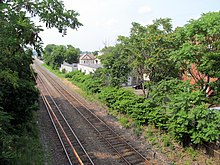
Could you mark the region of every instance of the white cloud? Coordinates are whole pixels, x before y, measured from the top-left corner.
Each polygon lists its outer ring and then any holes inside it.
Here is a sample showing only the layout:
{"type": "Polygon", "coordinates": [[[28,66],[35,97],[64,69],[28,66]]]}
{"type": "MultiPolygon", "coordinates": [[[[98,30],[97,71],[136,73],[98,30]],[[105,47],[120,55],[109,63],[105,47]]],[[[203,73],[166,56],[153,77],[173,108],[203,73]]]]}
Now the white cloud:
{"type": "Polygon", "coordinates": [[[141,6],[138,10],[139,15],[140,14],[143,14],[152,12],[152,8],[146,5],[145,6],[141,6]]]}

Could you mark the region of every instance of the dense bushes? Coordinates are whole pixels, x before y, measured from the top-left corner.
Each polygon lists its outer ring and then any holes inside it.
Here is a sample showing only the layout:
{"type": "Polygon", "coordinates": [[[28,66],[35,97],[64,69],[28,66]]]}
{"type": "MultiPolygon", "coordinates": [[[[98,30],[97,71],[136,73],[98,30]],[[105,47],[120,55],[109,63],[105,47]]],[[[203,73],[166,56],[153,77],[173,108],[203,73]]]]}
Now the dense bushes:
{"type": "Polygon", "coordinates": [[[220,114],[219,112],[208,109],[205,103],[206,99],[202,92],[193,88],[189,83],[174,79],[172,80],[162,81],[156,85],[151,85],[150,93],[148,100],[140,96],[136,96],[133,92],[123,88],[109,87],[104,87],[99,84],[97,80],[93,81],[92,76],[86,75],[78,71],[67,74],[66,76],[72,80],[81,87],[90,93],[98,93],[98,98],[112,110],[117,110],[119,113],[126,114],[133,118],[138,124],[152,124],[159,128],[168,132],[172,135],[172,137],[184,145],[195,144],[201,144],[205,142],[215,142],[218,140],[220,133],[220,114]]]}
{"type": "Polygon", "coordinates": [[[65,75],[66,78],[70,78],[70,80],[80,87],[88,93],[99,93],[100,91],[100,90],[104,84],[103,84],[101,80],[97,79],[96,80],[92,79],[92,76],[90,75],[86,75],[83,73],[79,71],[73,71],[75,72],[71,72],[65,75]]]}

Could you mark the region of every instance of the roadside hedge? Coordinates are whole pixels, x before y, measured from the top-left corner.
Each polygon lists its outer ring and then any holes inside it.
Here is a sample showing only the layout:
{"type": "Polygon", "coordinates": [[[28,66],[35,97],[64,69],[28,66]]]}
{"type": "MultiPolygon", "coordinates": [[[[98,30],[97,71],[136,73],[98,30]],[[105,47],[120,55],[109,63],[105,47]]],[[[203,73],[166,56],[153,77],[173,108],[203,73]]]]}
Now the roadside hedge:
{"type": "Polygon", "coordinates": [[[102,84],[98,79],[94,80],[91,75],[85,75],[77,70],[76,72],[72,72],[66,75],[66,77],[71,79],[73,82],[84,90],[91,94],[97,94],[99,100],[109,107],[110,109],[115,110],[123,114],[126,114],[133,118],[136,122],[142,125],[153,124],[158,128],[168,132],[184,146],[191,144],[199,144],[211,142],[217,142],[220,134],[220,112],[208,109],[206,103],[206,98],[201,91],[194,89],[188,82],[184,82],[177,79],[162,81],[157,84],[150,87],[150,91],[149,98],[144,98],[144,97],[135,95],[132,91],[124,88],[108,87],[101,85],[102,84]]]}

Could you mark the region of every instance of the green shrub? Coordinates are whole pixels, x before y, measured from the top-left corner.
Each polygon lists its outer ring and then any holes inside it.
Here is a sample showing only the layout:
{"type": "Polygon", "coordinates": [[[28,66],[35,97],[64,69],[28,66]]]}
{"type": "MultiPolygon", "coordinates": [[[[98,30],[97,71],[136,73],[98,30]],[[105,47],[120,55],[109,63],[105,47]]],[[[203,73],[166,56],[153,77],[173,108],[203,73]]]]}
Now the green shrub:
{"type": "MultiPolygon", "coordinates": [[[[123,88],[111,87],[106,87],[100,78],[89,75],[86,75],[79,71],[75,71],[65,75],[76,84],[88,93],[91,94],[97,93],[98,99],[109,107],[109,108],[122,114],[126,114],[133,118],[138,125],[148,124],[152,124],[158,128],[168,132],[173,138],[177,140],[185,146],[191,144],[201,144],[205,142],[216,142],[220,133],[220,113],[218,112],[208,110],[206,103],[206,98],[201,91],[197,90],[187,82],[175,79],[169,80],[163,80],[156,84],[150,84],[149,87],[150,91],[148,99],[140,96],[136,96],[133,92],[123,88]]],[[[164,145],[168,145],[166,139],[164,139],[164,145]]],[[[127,126],[126,120],[121,120],[127,126]]]]}
{"type": "Polygon", "coordinates": [[[220,113],[217,111],[211,110],[206,108],[206,105],[202,104],[193,108],[192,109],[189,114],[189,119],[192,121],[193,127],[191,131],[191,137],[190,135],[191,141],[195,144],[200,144],[204,142],[214,142],[218,140],[220,133],[220,113]]]}

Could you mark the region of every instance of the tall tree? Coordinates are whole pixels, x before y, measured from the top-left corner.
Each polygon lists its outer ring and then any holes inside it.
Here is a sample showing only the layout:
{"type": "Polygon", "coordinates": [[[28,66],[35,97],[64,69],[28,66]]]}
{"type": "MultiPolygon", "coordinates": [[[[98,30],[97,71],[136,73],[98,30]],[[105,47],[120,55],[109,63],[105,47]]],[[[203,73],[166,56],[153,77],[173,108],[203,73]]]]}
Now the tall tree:
{"type": "Polygon", "coordinates": [[[44,49],[43,59],[46,64],[52,66],[52,65],[54,62],[53,63],[54,60],[52,54],[54,50],[56,47],[56,45],[54,44],[48,44],[44,49]]]}
{"type": "Polygon", "coordinates": [[[167,18],[161,19],[163,18],[155,20],[153,24],[147,26],[147,34],[145,40],[145,44],[147,45],[148,57],[146,64],[148,67],[149,76],[150,80],[154,82],[158,82],[162,80],[176,78],[180,78],[180,75],[179,68],[177,68],[173,60],[171,59],[169,54],[175,49],[175,44],[173,34],[171,19],[167,18]]]}
{"type": "Polygon", "coordinates": [[[30,65],[32,62],[32,49],[33,47],[39,54],[42,49],[42,42],[38,34],[39,32],[43,30],[41,27],[35,25],[33,21],[29,18],[39,16],[40,20],[45,23],[48,28],[54,27],[59,29],[62,33],[65,26],[67,26],[73,29],[77,28],[82,25],[77,19],[78,13],[72,10],[66,10],[62,2],[55,0],[0,0],[0,75],[0,131],[1,135],[0,142],[0,162],[3,164],[13,164],[11,161],[13,156],[16,151],[11,134],[17,134],[19,137],[22,133],[23,125],[32,119],[32,113],[36,108],[35,103],[38,98],[38,92],[35,86],[35,82],[32,76],[30,65]]]}
{"type": "Polygon", "coordinates": [[[46,64],[50,66],[54,69],[58,69],[64,61],[65,61],[71,64],[73,63],[77,63],[79,59],[80,54],[80,50],[77,48],[75,48],[71,45],[63,46],[65,45],[58,45],[50,44],[46,46],[44,50],[44,61],[46,64]]]}
{"type": "Polygon", "coordinates": [[[116,46],[112,47],[107,47],[102,50],[103,54],[101,57],[101,62],[104,68],[102,70],[104,74],[103,76],[107,76],[106,79],[106,84],[117,87],[121,86],[122,84],[127,82],[128,76],[128,75],[130,71],[126,54],[124,53],[122,47],[124,46],[120,44],[116,44],[116,46]]]}
{"type": "MultiPolygon", "coordinates": [[[[132,23],[133,27],[131,29],[129,37],[121,37],[119,38],[121,42],[124,46],[124,50],[127,54],[129,65],[133,70],[133,74],[137,76],[139,80],[143,83],[144,81],[144,75],[149,77],[151,82],[158,82],[164,79],[178,78],[180,77],[179,70],[176,66],[174,62],[169,58],[169,54],[175,47],[173,42],[172,31],[172,26],[170,22],[170,19],[166,18],[167,19],[159,19],[154,21],[152,25],[143,26],[137,23],[132,23]]],[[[143,89],[144,96],[145,94],[144,84],[142,85],[143,89]]]]}
{"type": "MultiPolygon", "coordinates": [[[[131,28],[130,35],[129,37],[124,37],[120,36],[119,39],[124,46],[124,52],[126,52],[128,59],[129,62],[128,63],[131,68],[132,68],[132,73],[130,73],[134,75],[143,83],[144,81],[144,74],[148,73],[147,72],[146,60],[148,56],[144,39],[146,32],[146,28],[143,26],[137,23],[132,23],[133,27],[131,28]]],[[[145,92],[144,88],[143,87],[143,91],[143,92],[145,96],[145,92]]],[[[143,85],[141,86],[144,87],[144,86],[143,85]]]]}
{"type": "Polygon", "coordinates": [[[210,92],[206,89],[213,89],[214,95],[218,96],[220,89],[219,90],[220,67],[219,69],[220,61],[220,21],[219,23],[220,17],[220,12],[211,12],[202,15],[199,19],[195,20],[190,20],[188,24],[178,30],[175,34],[177,39],[181,41],[181,44],[177,50],[172,53],[172,57],[186,73],[190,75],[193,80],[195,81],[197,86],[205,93],[210,92]],[[215,82],[210,82],[211,78],[215,78],[215,82]]]}
{"type": "Polygon", "coordinates": [[[74,63],[75,63],[79,62],[80,52],[80,50],[76,48],[71,45],[67,45],[67,49],[65,53],[65,61],[71,64],[74,63]]]}

